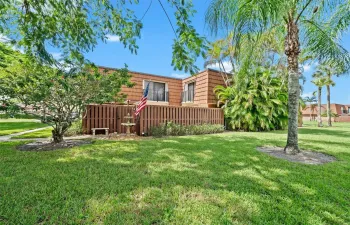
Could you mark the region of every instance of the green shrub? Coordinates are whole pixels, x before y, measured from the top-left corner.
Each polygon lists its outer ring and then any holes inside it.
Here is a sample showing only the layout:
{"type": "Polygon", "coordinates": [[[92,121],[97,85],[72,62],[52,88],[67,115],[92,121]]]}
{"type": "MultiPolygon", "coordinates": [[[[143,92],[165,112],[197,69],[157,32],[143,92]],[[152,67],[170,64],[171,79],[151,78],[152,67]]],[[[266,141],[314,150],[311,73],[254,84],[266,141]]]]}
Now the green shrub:
{"type": "Polygon", "coordinates": [[[281,78],[272,73],[271,70],[259,69],[253,72],[249,72],[244,79],[238,80],[228,87],[221,86],[217,86],[214,90],[218,99],[223,105],[225,116],[228,122],[228,126],[234,130],[255,131],[264,131],[285,129],[288,124],[288,94],[286,82],[281,78]]]}
{"type": "Polygon", "coordinates": [[[73,122],[71,126],[66,132],[64,135],[67,136],[71,136],[82,135],[83,133],[83,131],[82,120],[78,120],[74,122],[73,122]]]}
{"type": "Polygon", "coordinates": [[[154,127],[151,128],[151,135],[155,137],[170,136],[174,136],[195,135],[208,134],[217,133],[221,133],[225,130],[223,125],[217,124],[210,124],[194,125],[190,125],[186,126],[173,123],[174,122],[170,122],[166,124],[162,124],[158,126],[154,127]]]}
{"type": "Polygon", "coordinates": [[[167,134],[167,128],[165,124],[161,124],[161,125],[153,127],[152,126],[150,130],[152,135],[152,136],[156,137],[160,137],[168,135],[167,134]]]}

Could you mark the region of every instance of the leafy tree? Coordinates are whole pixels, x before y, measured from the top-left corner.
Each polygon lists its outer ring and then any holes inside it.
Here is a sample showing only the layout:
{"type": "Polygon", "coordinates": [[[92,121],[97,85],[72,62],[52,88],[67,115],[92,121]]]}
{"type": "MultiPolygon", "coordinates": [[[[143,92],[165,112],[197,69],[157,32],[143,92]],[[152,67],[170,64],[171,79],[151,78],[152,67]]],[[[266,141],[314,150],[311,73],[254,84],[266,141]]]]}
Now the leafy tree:
{"type": "Polygon", "coordinates": [[[112,72],[100,71],[96,68],[92,66],[77,69],[73,69],[68,72],[38,65],[30,61],[25,61],[24,64],[14,64],[5,71],[0,70],[1,77],[0,86],[6,96],[12,98],[16,98],[27,105],[31,105],[38,110],[38,114],[46,113],[47,117],[46,122],[52,124],[53,128],[52,135],[54,142],[61,142],[65,133],[75,120],[79,119],[88,104],[99,104],[111,102],[120,102],[124,100],[126,96],[119,93],[123,85],[131,87],[130,78],[127,68],[117,70],[112,72]]]}
{"type": "MultiPolygon", "coordinates": [[[[233,41],[239,46],[242,40],[249,39],[263,33],[276,29],[284,35],[284,51],[287,58],[288,68],[288,108],[289,115],[287,143],[285,149],[286,154],[295,154],[299,152],[298,139],[298,124],[299,98],[300,94],[299,85],[299,57],[301,50],[300,46],[306,49],[310,56],[321,61],[331,61],[337,64],[341,63],[345,65],[349,64],[350,58],[348,53],[339,43],[339,36],[350,26],[350,17],[349,8],[350,2],[346,2],[338,0],[292,0],[288,1],[276,0],[213,0],[207,12],[206,20],[213,32],[216,33],[220,30],[229,27],[233,30],[234,34],[233,41]]],[[[243,51],[246,49],[237,47],[243,51]]],[[[252,40],[250,45],[254,46],[252,40]]]]}
{"type": "Polygon", "coordinates": [[[234,129],[241,129],[247,131],[264,131],[282,129],[286,127],[288,115],[287,108],[287,91],[280,78],[273,76],[270,71],[258,69],[258,71],[246,77],[244,84],[240,83],[226,88],[220,86],[215,89],[217,97],[223,102],[225,102],[224,109],[226,118],[229,119],[230,123],[234,129]]]}
{"type": "MultiPolygon", "coordinates": [[[[143,26],[141,19],[137,18],[132,8],[132,4],[138,4],[139,0],[132,0],[128,1],[122,0],[111,1],[99,0],[80,1],[70,0],[63,0],[57,1],[53,0],[43,1],[26,0],[20,1],[1,1],[0,2],[0,34],[8,36],[10,42],[19,46],[23,47],[27,55],[31,55],[47,63],[60,65],[47,50],[47,46],[51,46],[59,49],[63,54],[63,58],[67,61],[80,62],[84,61],[83,54],[92,50],[97,44],[99,40],[106,41],[109,35],[117,35],[125,47],[129,48],[132,53],[136,53],[138,48],[137,40],[140,36],[140,31],[143,26]]],[[[199,35],[191,25],[190,17],[195,13],[191,1],[177,0],[167,0],[168,4],[174,8],[177,28],[174,32],[176,36],[173,46],[173,58],[172,65],[177,69],[183,70],[195,73],[198,69],[194,64],[197,57],[204,53],[205,47],[205,39],[199,35]]]]}

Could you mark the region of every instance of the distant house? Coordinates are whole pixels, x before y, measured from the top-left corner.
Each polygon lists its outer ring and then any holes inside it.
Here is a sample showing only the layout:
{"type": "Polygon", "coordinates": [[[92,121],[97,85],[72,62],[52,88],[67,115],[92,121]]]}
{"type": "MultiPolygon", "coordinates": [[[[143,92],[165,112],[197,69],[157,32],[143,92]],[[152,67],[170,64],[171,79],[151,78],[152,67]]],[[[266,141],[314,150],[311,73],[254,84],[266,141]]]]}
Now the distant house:
{"type": "MultiPolygon", "coordinates": [[[[225,85],[224,81],[219,71],[207,69],[197,74],[184,79],[180,79],[140,72],[128,71],[132,76],[131,81],[135,83],[135,86],[131,88],[123,87],[121,92],[127,95],[127,100],[129,100],[131,104],[138,102],[142,96],[145,88],[149,84],[148,102],[146,103],[149,105],[180,106],[192,107],[217,108],[217,101],[213,89],[218,85],[225,85]]],[[[103,67],[99,66],[100,70],[113,70],[113,68],[103,67]]]]}
{"type": "MultiPolygon", "coordinates": [[[[350,105],[348,105],[332,103],[330,106],[332,112],[338,115],[340,117],[335,120],[338,121],[350,122],[350,105]]],[[[311,115],[311,118],[312,120],[317,119],[318,111],[318,107],[316,103],[316,106],[312,107],[309,105],[307,105],[305,109],[302,111],[303,119],[305,120],[309,120],[311,115]]],[[[322,104],[321,107],[321,114],[325,114],[327,111],[327,104],[322,104]]]]}

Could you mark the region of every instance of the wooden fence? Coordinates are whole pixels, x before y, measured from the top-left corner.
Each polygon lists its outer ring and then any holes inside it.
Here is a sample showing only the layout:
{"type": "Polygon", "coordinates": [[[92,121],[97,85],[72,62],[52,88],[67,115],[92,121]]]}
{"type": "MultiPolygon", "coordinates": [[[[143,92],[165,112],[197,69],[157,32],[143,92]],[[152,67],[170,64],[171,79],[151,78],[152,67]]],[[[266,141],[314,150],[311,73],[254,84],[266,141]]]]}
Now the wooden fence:
{"type": "MultiPolygon", "coordinates": [[[[220,124],[224,125],[224,115],[222,109],[214,108],[181,107],[175,106],[163,106],[149,105],[144,108],[140,115],[140,117],[132,131],[138,134],[149,133],[150,128],[161,124],[167,122],[171,121],[177,124],[188,125],[195,125],[207,123],[208,124],[220,124]]],[[[128,121],[124,117],[128,114],[133,115],[135,106],[109,105],[89,105],[87,108],[86,115],[83,119],[83,127],[85,134],[91,134],[91,128],[109,128],[109,133],[126,133],[126,128],[120,124],[128,121]]]]}

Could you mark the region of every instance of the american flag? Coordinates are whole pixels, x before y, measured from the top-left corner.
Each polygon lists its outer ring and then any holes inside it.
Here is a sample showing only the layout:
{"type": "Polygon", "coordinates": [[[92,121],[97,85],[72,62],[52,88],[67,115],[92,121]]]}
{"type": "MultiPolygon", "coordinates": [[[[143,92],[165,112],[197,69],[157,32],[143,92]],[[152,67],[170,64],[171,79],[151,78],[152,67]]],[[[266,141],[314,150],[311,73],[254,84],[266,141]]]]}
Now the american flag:
{"type": "Polygon", "coordinates": [[[135,115],[136,116],[138,116],[142,110],[142,109],[146,107],[147,99],[148,92],[149,88],[149,82],[144,92],[143,96],[140,101],[136,108],[135,115]]]}

